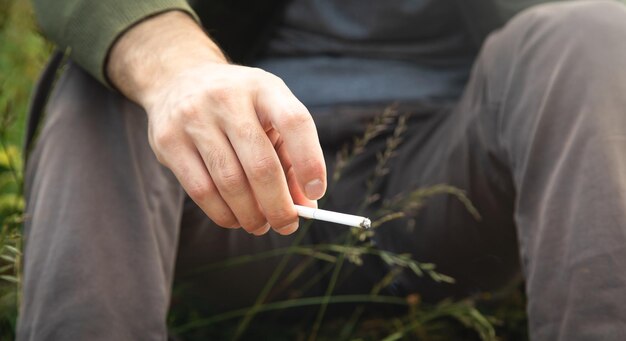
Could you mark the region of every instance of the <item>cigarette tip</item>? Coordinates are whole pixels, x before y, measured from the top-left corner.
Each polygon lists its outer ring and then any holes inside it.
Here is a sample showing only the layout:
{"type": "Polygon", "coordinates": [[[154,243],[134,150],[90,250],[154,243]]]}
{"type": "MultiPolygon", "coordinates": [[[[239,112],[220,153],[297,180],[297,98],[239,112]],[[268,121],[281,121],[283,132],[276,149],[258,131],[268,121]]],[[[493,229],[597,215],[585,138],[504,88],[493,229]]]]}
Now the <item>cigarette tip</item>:
{"type": "Polygon", "coordinates": [[[361,222],[361,227],[367,229],[369,229],[371,227],[371,223],[370,219],[366,218],[361,222]]]}

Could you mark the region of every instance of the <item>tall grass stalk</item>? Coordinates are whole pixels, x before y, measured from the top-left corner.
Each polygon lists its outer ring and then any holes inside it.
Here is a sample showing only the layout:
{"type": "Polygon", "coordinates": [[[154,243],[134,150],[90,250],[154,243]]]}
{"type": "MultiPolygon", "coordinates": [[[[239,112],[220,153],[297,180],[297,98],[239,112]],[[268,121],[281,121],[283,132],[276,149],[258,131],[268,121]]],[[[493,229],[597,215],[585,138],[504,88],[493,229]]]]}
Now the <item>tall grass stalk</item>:
{"type": "MultiPolygon", "coordinates": [[[[208,266],[197,271],[210,271],[221,268],[230,268],[275,257],[283,258],[251,306],[204,318],[198,317],[172,328],[173,332],[183,336],[192,331],[241,319],[236,325],[234,340],[243,337],[257,315],[305,306],[319,306],[315,324],[308,335],[310,339],[322,338],[332,333],[331,338],[339,336],[344,339],[357,337],[394,340],[419,336],[445,335],[451,329],[450,319],[457,321],[463,327],[476,332],[482,340],[494,340],[494,321],[483,316],[474,305],[476,298],[456,302],[446,301],[434,306],[420,304],[419,296],[393,297],[379,295],[403,271],[410,271],[416,276],[426,276],[435,281],[452,282],[452,278],[438,272],[433,264],[419,262],[404,254],[397,254],[377,249],[368,241],[376,231],[348,230],[336,240],[316,245],[299,245],[310,227],[308,222],[301,227],[300,235],[290,247],[235,258],[208,266]],[[357,265],[362,264],[364,254],[380,258],[391,269],[371,289],[369,295],[333,295],[343,264],[347,261],[357,265]],[[297,297],[282,301],[272,301],[273,292],[283,290],[302,278],[304,271],[320,261],[324,263],[323,269],[299,286],[300,293],[330,277],[331,281],[326,288],[325,295],[317,297],[297,297]],[[363,316],[364,305],[371,303],[407,308],[406,314],[379,319],[363,316]],[[356,309],[345,321],[339,318],[340,327],[337,331],[332,327],[338,322],[324,319],[328,306],[342,303],[356,304],[356,309]],[[296,255],[306,256],[293,271],[282,278],[289,260],[296,255]]],[[[22,246],[21,226],[23,222],[22,171],[20,145],[22,138],[27,101],[35,79],[51,51],[51,46],[36,31],[29,2],[17,0],[0,1],[0,262],[0,340],[14,339],[20,297],[22,246]]],[[[381,198],[375,191],[379,181],[388,174],[387,161],[394,156],[394,150],[401,141],[403,119],[396,106],[390,106],[367,126],[363,135],[356,138],[338,154],[329,190],[340,180],[344,169],[359,155],[363,153],[369,142],[392,129],[396,140],[387,141],[386,149],[378,157],[373,177],[368,181],[367,194],[360,205],[360,212],[377,202],[383,208],[375,214],[373,226],[378,227],[397,219],[406,218],[418,211],[430,195],[453,195],[479,220],[480,216],[463,191],[444,184],[416,190],[403,197],[392,198],[380,203],[381,198]]],[[[507,309],[497,306],[495,311],[515,321],[523,321],[523,299],[515,298],[518,308],[507,309]]]]}
{"type": "MultiPolygon", "coordinates": [[[[238,323],[233,340],[242,337],[257,314],[273,310],[277,307],[285,307],[284,302],[277,305],[269,301],[272,290],[277,291],[286,288],[298,278],[316,260],[329,263],[322,270],[300,286],[299,292],[303,292],[330,273],[330,278],[324,295],[309,301],[305,298],[294,298],[294,304],[301,302],[317,302],[319,308],[308,337],[309,340],[315,340],[319,335],[328,305],[336,302],[333,293],[346,260],[357,265],[363,264],[362,255],[372,255],[378,257],[390,267],[390,271],[370,291],[370,297],[376,297],[383,288],[391,284],[400,271],[406,269],[418,276],[426,275],[436,282],[454,283],[454,279],[446,275],[436,272],[434,264],[417,262],[407,254],[396,254],[375,248],[371,242],[356,246],[356,242],[364,242],[373,236],[375,229],[383,224],[415,213],[429,196],[445,194],[457,197],[476,218],[480,216],[463,191],[443,184],[423,189],[418,189],[403,196],[385,201],[373,225],[374,229],[367,231],[356,229],[346,233],[333,243],[310,245],[299,245],[309,226],[304,228],[291,246],[254,254],[240,256],[206,266],[197,270],[200,272],[209,271],[220,268],[228,268],[281,256],[282,260],[262,289],[255,302],[250,308],[228,313],[232,318],[241,316],[242,320],[238,323]],[[292,255],[308,256],[280,283],[279,278],[284,271],[287,263],[292,255]]],[[[351,160],[363,152],[369,142],[393,126],[393,132],[386,141],[385,148],[377,157],[377,164],[366,186],[366,197],[358,208],[362,213],[370,204],[380,199],[375,192],[380,183],[389,172],[388,163],[395,155],[395,151],[402,142],[402,138],[407,126],[408,115],[399,115],[395,107],[390,107],[366,127],[364,135],[354,139],[351,148],[345,147],[340,152],[330,188],[341,179],[341,173],[351,160]]],[[[342,330],[342,338],[347,338],[355,328],[365,307],[359,304],[342,330]]],[[[177,331],[186,331],[222,321],[223,314],[196,321],[177,331]]],[[[402,329],[413,330],[413,322],[398,323],[397,328],[402,329]]]]}

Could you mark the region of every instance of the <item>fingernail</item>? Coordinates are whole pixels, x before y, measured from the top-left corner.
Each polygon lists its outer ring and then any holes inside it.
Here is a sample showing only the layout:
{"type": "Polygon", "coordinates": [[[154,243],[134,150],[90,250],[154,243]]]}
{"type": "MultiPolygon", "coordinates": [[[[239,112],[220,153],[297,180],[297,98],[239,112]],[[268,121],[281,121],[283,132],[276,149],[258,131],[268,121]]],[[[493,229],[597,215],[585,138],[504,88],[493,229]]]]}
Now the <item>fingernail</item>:
{"type": "Polygon", "coordinates": [[[305,185],[305,193],[308,198],[312,200],[316,200],[321,198],[323,196],[324,192],[324,187],[322,181],[318,179],[316,179],[311,181],[305,185]]]}
{"type": "Polygon", "coordinates": [[[297,222],[292,223],[280,228],[276,229],[277,232],[286,231],[290,231],[295,230],[298,228],[299,224],[299,222],[295,221],[297,222]]]}
{"type": "Polygon", "coordinates": [[[268,232],[271,227],[269,223],[266,223],[264,226],[252,232],[255,236],[259,236],[264,234],[268,232]]]}

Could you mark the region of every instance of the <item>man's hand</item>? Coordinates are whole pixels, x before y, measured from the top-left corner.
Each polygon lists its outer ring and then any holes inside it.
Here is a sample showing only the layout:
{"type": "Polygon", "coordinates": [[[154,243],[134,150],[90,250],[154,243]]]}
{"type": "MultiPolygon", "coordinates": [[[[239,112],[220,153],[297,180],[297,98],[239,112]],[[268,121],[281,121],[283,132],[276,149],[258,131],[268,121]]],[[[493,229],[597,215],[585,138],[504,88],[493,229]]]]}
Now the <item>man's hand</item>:
{"type": "Polygon", "coordinates": [[[190,17],[180,12],[167,12],[140,23],[124,34],[112,48],[107,66],[107,73],[112,83],[124,94],[144,107],[148,114],[150,144],[160,162],[171,169],[189,195],[217,225],[230,228],[243,227],[246,231],[259,235],[266,233],[272,226],[280,234],[291,234],[298,228],[298,218],[293,203],[311,206],[324,194],[326,186],[325,164],[313,120],[305,107],[295,97],[279,78],[259,69],[228,64],[219,49],[190,17]]]}

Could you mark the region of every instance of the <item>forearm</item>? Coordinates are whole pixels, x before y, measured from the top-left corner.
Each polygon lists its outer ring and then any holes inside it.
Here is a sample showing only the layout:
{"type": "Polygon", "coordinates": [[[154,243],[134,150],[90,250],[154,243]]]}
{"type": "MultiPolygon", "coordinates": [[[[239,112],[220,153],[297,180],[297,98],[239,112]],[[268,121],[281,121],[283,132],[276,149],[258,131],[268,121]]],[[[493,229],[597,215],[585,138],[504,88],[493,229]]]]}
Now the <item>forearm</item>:
{"type": "Polygon", "coordinates": [[[111,50],[106,65],[106,73],[109,80],[119,91],[132,100],[144,106],[150,101],[150,96],[179,73],[200,63],[214,62],[221,64],[227,63],[225,56],[218,47],[189,15],[178,11],[170,11],[145,20],[127,31],[114,45],[111,50]]]}
{"type": "Polygon", "coordinates": [[[112,45],[129,28],[146,18],[173,10],[182,11],[191,16],[195,15],[194,11],[185,0],[144,0],[138,1],[116,0],[97,1],[87,0],[32,0],[34,12],[39,26],[43,34],[62,49],[70,53],[70,58],[102,83],[106,84],[104,63],[112,45]]]}

